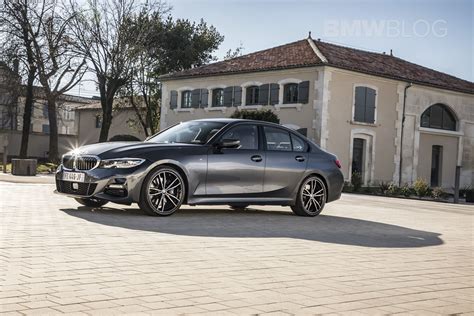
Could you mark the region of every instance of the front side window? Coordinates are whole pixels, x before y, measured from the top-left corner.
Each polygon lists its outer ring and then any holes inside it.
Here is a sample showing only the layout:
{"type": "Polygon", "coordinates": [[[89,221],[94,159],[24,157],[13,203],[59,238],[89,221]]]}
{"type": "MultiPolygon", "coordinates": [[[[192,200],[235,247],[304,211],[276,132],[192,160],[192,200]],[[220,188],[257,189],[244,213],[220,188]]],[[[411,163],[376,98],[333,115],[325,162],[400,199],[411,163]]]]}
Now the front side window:
{"type": "Polygon", "coordinates": [[[298,103],[298,84],[294,83],[289,83],[291,84],[286,84],[284,87],[284,103],[287,104],[291,104],[298,103]]]}
{"type": "Polygon", "coordinates": [[[184,91],[182,92],[182,96],[181,107],[184,108],[191,108],[192,104],[192,91],[184,91]]]}
{"type": "Polygon", "coordinates": [[[423,113],[421,117],[421,127],[447,130],[456,131],[456,120],[454,116],[448,108],[442,104],[436,104],[431,106],[426,110],[423,113]]]}
{"type": "Polygon", "coordinates": [[[371,124],[375,122],[376,94],[376,90],[371,88],[362,86],[355,87],[354,113],[354,118],[352,119],[356,122],[371,123],[371,124]]]}
{"type": "Polygon", "coordinates": [[[220,107],[224,106],[224,89],[218,88],[220,89],[214,89],[212,93],[212,106],[215,107],[220,107]]]}
{"type": "Polygon", "coordinates": [[[270,127],[264,127],[264,130],[267,150],[278,151],[292,151],[290,136],[289,132],[278,128],[270,127]]]}
{"type": "Polygon", "coordinates": [[[199,121],[190,121],[188,122],[180,123],[158,134],[147,140],[148,142],[161,143],[177,143],[200,144],[204,144],[210,139],[221,129],[227,124],[221,122],[199,121]]]}
{"type": "Polygon", "coordinates": [[[239,125],[232,128],[224,134],[221,138],[222,140],[226,139],[239,140],[240,142],[240,147],[237,149],[258,150],[258,130],[257,126],[245,124],[246,125],[239,125]]]}
{"type": "Polygon", "coordinates": [[[246,105],[258,105],[259,103],[259,94],[260,90],[258,86],[251,86],[249,87],[248,87],[246,92],[247,94],[247,100],[246,105]]]}

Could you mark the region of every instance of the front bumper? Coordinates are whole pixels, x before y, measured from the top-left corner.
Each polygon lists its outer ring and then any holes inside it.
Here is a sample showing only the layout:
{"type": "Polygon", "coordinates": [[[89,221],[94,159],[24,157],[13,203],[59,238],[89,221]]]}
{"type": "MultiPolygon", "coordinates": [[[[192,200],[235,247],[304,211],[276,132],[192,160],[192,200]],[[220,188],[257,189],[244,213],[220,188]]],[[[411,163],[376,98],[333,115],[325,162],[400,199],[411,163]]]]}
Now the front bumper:
{"type": "Polygon", "coordinates": [[[55,175],[56,185],[55,193],[75,198],[89,198],[93,197],[117,203],[130,204],[134,202],[138,202],[141,187],[143,179],[146,174],[147,164],[145,163],[137,167],[131,168],[102,169],[98,168],[86,171],[69,170],[60,165],[55,175]],[[78,172],[85,173],[84,182],[75,182],[62,180],[64,171],[78,172]]]}

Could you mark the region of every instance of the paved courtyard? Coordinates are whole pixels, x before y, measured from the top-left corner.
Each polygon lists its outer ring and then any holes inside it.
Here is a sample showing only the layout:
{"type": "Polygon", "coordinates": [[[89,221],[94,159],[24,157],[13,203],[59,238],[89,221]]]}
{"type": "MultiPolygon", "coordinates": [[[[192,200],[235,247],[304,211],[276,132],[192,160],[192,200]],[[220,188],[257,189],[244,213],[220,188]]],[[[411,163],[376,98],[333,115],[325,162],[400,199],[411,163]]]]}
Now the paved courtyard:
{"type": "Polygon", "coordinates": [[[316,218],[304,218],[293,216],[289,208],[265,207],[241,212],[231,211],[225,207],[186,207],[171,217],[155,218],[142,215],[136,206],[124,207],[112,204],[108,208],[92,210],[81,206],[71,199],[55,195],[51,184],[19,184],[0,182],[0,312],[13,315],[70,313],[79,314],[220,314],[304,315],[317,314],[376,314],[409,313],[417,315],[474,313],[473,206],[351,195],[343,195],[341,200],[328,205],[322,215],[316,218]]]}

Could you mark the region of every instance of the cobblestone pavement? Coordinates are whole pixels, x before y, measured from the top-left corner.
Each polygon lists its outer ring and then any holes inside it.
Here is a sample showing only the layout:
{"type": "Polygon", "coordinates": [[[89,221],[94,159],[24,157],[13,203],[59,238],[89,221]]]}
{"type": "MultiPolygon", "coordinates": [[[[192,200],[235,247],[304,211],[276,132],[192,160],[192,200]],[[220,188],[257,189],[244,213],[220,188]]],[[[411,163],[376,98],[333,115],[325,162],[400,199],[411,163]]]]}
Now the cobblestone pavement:
{"type": "Polygon", "coordinates": [[[315,218],[294,217],[288,208],[266,207],[239,212],[222,207],[185,207],[172,217],[154,218],[142,215],[135,206],[127,207],[111,204],[109,208],[91,210],[80,206],[74,200],[52,194],[53,186],[49,184],[17,184],[0,182],[0,313],[13,314],[159,314],[302,314],[376,314],[409,313],[418,315],[474,313],[473,223],[474,206],[352,195],[343,195],[341,200],[327,205],[323,215],[315,218]]]}

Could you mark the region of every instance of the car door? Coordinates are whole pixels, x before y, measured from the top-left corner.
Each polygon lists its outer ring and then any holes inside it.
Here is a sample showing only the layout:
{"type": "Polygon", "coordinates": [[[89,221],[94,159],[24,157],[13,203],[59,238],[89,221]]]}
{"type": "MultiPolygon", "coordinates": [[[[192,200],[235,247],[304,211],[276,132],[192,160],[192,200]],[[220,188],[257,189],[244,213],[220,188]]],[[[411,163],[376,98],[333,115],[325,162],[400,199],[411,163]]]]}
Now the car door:
{"type": "Polygon", "coordinates": [[[292,193],[298,186],[306,169],[308,158],[308,145],[303,139],[290,132],[285,129],[269,126],[264,126],[263,129],[265,153],[266,158],[265,163],[264,190],[265,194],[270,197],[276,197],[283,198],[290,197],[292,193]]]}
{"type": "Polygon", "coordinates": [[[220,149],[216,147],[210,149],[208,155],[208,167],[206,183],[206,191],[207,195],[212,196],[241,195],[262,193],[265,161],[265,154],[260,139],[258,126],[255,124],[242,123],[232,127],[221,136],[217,141],[237,139],[241,142],[239,148],[224,148],[220,149]]]}

